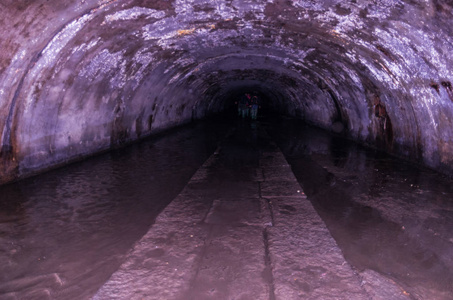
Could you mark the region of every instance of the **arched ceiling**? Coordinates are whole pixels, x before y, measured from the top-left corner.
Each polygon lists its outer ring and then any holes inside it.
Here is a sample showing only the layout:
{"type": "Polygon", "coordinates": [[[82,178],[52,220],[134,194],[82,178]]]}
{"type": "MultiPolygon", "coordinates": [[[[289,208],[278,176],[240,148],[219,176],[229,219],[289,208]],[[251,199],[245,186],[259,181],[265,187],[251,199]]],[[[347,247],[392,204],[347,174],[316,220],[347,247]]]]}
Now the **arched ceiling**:
{"type": "Polygon", "coordinates": [[[242,92],[253,89],[266,96],[267,104],[277,112],[300,118],[320,127],[339,132],[350,138],[420,162],[446,172],[453,170],[453,91],[451,86],[453,54],[452,5],[446,0],[365,0],[357,1],[323,0],[96,0],[6,0],[1,3],[0,86],[1,177],[4,181],[104,150],[158,131],[221,111],[242,92]]]}

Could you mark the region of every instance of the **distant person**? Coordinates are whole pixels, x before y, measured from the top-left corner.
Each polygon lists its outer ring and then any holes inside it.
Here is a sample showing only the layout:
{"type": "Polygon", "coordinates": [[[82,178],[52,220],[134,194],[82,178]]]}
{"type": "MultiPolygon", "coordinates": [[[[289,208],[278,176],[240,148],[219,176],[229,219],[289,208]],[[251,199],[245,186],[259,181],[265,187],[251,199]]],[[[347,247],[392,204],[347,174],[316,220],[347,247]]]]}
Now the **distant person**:
{"type": "Polygon", "coordinates": [[[250,101],[250,111],[252,121],[257,119],[259,104],[259,100],[257,96],[256,95],[252,97],[250,101]]]}
{"type": "Polygon", "coordinates": [[[240,100],[235,102],[235,103],[237,106],[238,117],[241,117],[242,115],[242,111],[241,98],[240,100]]]}
{"type": "Polygon", "coordinates": [[[247,93],[241,97],[239,101],[238,108],[238,112],[243,119],[247,118],[249,114],[249,108],[251,97],[251,95],[247,93]]]}

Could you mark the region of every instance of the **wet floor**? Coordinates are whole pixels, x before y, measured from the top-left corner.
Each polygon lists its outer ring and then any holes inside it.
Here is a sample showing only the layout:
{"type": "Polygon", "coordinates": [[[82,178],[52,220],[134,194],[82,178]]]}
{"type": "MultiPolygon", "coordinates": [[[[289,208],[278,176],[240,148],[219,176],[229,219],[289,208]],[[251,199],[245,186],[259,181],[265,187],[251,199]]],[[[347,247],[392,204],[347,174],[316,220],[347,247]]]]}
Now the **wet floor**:
{"type": "Polygon", "coordinates": [[[404,289],[404,293],[415,299],[453,299],[453,186],[451,180],[432,171],[418,167],[376,151],[362,147],[343,139],[331,136],[320,130],[307,127],[299,122],[279,120],[272,123],[273,133],[291,166],[300,184],[322,218],[340,247],[347,261],[359,272],[374,271],[394,281],[404,289]]]}
{"type": "MultiPolygon", "coordinates": [[[[161,212],[152,227],[127,256],[126,260],[92,299],[159,299],[203,300],[218,299],[268,300],[277,299],[293,300],[300,299],[370,299],[362,286],[357,275],[346,261],[327,228],[302,191],[284,156],[260,124],[256,122],[238,122],[220,144],[216,152],[200,167],[180,194],[161,212]]],[[[400,290],[385,294],[385,299],[401,295],[400,290]]]]}
{"type": "Polygon", "coordinates": [[[124,149],[100,156],[7,186],[0,187],[0,299],[89,299],[121,264],[125,255],[146,232],[159,212],[180,192],[196,170],[216,148],[218,140],[225,135],[227,127],[218,122],[213,126],[209,122],[171,131],[165,135],[151,139],[124,149]]]}
{"type": "MultiPolygon", "coordinates": [[[[146,233],[158,214],[183,188],[198,168],[214,151],[222,138],[227,134],[229,126],[238,126],[224,121],[211,121],[171,131],[166,134],[120,150],[0,188],[0,299],[89,299],[121,264],[134,243],[146,233]]],[[[450,180],[431,171],[413,166],[398,160],[289,120],[278,120],[260,123],[267,128],[285,154],[305,192],[325,222],[348,262],[360,273],[372,270],[396,282],[414,299],[453,299],[453,188],[450,180]]],[[[253,160],[253,154],[236,145],[232,157],[239,162],[253,160]]]]}

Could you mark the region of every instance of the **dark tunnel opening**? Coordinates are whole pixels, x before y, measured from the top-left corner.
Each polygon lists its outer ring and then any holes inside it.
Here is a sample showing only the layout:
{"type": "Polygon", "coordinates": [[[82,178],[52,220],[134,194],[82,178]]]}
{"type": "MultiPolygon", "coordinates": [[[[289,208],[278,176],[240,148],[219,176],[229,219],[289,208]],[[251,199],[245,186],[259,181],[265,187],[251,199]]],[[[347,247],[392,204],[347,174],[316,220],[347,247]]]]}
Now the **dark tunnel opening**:
{"type": "Polygon", "coordinates": [[[272,115],[276,115],[279,113],[274,109],[273,111],[272,103],[278,97],[274,94],[268,94],[271,92],[264,89],[258,85],[253,86],[247,86],[243,87],[227,92],[221,97],[226,100],[219,100],[224,103],[224,110],[220,113],[225,116],[237,114],[238,110],[238,106],[241,98],[248,94],[252,96],[256,96],[258,100],[259,107],[259,111],[258,116],[263,119],[272,115]]]}

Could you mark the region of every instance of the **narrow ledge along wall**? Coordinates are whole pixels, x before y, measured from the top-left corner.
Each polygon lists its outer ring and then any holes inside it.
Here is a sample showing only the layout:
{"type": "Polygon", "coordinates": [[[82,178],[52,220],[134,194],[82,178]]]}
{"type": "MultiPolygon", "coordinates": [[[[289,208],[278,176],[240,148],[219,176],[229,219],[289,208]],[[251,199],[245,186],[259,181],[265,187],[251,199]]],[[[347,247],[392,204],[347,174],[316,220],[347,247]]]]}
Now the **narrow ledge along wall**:
{"type": "Polygon", "coordinates": [[[451,2],[446,0],[407,1],[397,0],[376,1],[306,0],[168,0],[42,0],[30,1],[4,0],[0,6],[1,20],[0,51],[0,130],[1,136],[0,181],[5,182],[138,139],[158,131],[223,111],[240,92],[253,89],[266,97],[267,106],[279,113],[297,117],[317,126],[340,133],[357,141],[377,147],[447,173],[453,173],[453,91],[452,87],[453,35],[451,2]]]}

